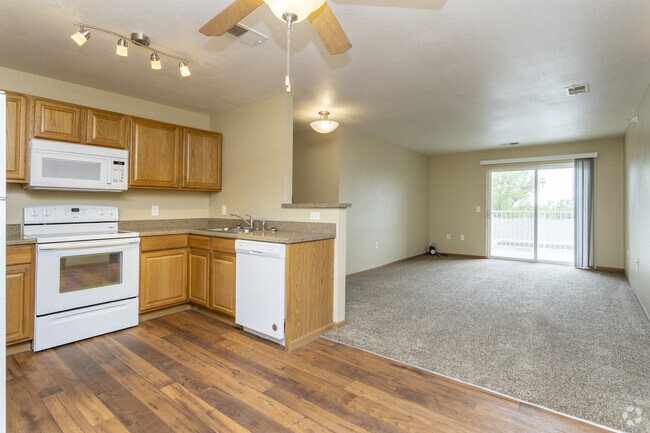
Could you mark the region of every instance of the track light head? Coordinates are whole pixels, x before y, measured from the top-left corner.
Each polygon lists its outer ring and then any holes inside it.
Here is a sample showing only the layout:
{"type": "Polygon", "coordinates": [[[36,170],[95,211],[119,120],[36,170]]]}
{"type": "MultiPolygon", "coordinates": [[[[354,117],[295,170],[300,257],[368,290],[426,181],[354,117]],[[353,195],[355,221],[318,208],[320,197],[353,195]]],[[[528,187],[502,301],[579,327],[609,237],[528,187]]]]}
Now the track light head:
{"type": "Polygon", "coordinates": [[[186,77],[191,75],[191,73],[187,61],[182,60],[182,61],[179,62],[179,69],[182,77],[186,77]]]}
{"type": "Polygon", "coordinates": [[[157,70],[161,69],[161,63],[160,58],[156,51],[155,51],[151,54],[150,58],[151,62],[151,68],[157,70]]]}
{"type": "Polygon", "coordinates": [[[116,54],[120,56],[127,57],[128,55],[128,44],[126,40],[122,37],[118,40],[116,47],[116,54]]]}
{"type": "Polygon", "coordinates": [[[72,35],[71,36],[72,39],[80,46],[87,42],[91,35],[89,30],[85,30],[82,25],[82,27],[80,27],[79,31],[72,35]]]}

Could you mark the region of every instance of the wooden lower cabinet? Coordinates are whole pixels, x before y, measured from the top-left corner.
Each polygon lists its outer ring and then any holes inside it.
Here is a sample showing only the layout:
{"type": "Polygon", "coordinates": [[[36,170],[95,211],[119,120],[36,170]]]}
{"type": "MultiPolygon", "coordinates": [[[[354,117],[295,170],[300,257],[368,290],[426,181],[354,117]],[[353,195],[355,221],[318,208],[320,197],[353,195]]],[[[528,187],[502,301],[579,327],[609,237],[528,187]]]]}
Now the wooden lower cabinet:
{"type": "Polygon", "coordinates": [[[209,308],[213,310],[234,318],[235,316],[235,295],[236,283],[235,285],[236,260],[235,255],[216,252],[212,252],[211,269],[210,302],[209,308]]]}
{"type": "Polygon", "coordinates": [[[189,251],[188,291],[188,301],[194,304],[205,307],[209,307],[210,264],[211,258],[210,250],[192,249],[192,247],[189,251]]]}
{"type": "Polygon", "coordinates": [[[34,246],[16,246],[7,248],[6,287],[6,345],[33,340],[34,304],[34,246]]]}
{"type": "Polygon", "coordinates": [[[141,252],[140,261],[140,289],[139,298],[140,312],[144,312],[187,302],[188,249],[177,249],[141,252]]]}

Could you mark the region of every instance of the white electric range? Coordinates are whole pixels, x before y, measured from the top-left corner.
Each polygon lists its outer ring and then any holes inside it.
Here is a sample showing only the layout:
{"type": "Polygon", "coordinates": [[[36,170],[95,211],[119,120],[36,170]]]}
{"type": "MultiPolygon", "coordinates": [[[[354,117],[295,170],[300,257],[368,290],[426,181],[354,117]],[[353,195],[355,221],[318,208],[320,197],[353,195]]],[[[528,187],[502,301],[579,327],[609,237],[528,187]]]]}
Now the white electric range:
{"type": "Polygon", "coordinates": [[[37,351],[137,325],[138,321],[139,253],[139,233],[118,230],[118,208],[110,206],[66,205],[26,207],[23,213],[23,236],[36,238],[35,315],[33,350],[37,351]]]}

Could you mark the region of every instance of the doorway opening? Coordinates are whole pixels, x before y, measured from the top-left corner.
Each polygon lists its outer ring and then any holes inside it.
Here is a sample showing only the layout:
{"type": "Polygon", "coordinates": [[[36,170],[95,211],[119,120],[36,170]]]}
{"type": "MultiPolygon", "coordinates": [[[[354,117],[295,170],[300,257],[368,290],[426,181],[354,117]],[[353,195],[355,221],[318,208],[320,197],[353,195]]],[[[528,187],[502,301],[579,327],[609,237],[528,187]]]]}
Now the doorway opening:
{"type": "Polygon", "coordinates": [[[574,260],[574,171],[571,165],[558,166],[529,169],[490,172],[489,257],[571,264],[574,260]]]}

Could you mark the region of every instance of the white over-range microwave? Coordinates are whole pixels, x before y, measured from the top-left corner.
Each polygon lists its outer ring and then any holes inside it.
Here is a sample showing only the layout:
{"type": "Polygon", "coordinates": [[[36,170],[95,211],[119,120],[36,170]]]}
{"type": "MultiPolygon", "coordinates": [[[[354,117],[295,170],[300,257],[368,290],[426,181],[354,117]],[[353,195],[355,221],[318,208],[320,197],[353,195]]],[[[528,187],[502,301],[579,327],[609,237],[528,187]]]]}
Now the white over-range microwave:
{"type": "Polygon", "coordinates": [[[66,190],[83,191],[109,191],[116,192],[128,190],[128,151],[101,147],[35,139],[31,139],[29,147],[30,160],[29,183],[23,188],[32,189],[66,190]]]}

